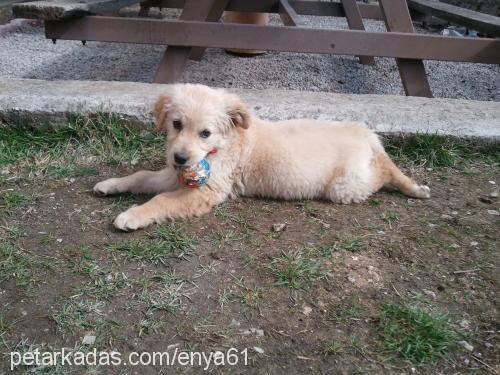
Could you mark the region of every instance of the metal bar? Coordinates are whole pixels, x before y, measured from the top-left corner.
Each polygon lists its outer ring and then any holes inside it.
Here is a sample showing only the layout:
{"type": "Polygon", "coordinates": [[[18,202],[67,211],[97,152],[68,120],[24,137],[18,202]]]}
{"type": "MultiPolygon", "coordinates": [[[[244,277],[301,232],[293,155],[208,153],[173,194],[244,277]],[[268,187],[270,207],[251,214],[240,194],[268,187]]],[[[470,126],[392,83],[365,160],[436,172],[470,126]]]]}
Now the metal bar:
{"type": "MultiPolygon", "coordinates": [[[[341,0],[342,6],[344,7],[344,11],[346,15],[347,21],[350,29],[357,30],[365,30],[362,18],[356,0],[341,0]]],[[[374,65],[376,60],[371,56],[358,56],[361,64],[368,65],[374,65]]]]}
{"type": "Polygon", "coordinates": [[[282,21],[286,26],[301,26],[303,25],[303,21],[301,20],[299,16],[290,4],[288,0],[279,0],[279,14],[282,21]]]}
{"type": "MultiPolygon", "coordinates": [[[[341,4],[337,2],[327,2],[296,0],[289,0],[289,2],[298,15],[324,16],[345,17],[345,13],[341,4]]],[[[240,0],[231,0],[227,7],[228,11],[254,12],[273,13],[279,13],[279,0],[260,0],[256,1],[240,0]]],[[[378,5],[374,4],[367,4],[362,3],[358,4],[362,18],[382,20],[382,14],[378,5]]],[[[184,0],[147,0],[150,7],[179,8],[183,8],[184,0]]]]}
{"type": "MultiPolygon", "coordinates": [[[[432,94],[423,63],[421,60],[409,60],[400,58],[396,60],[402,82],[406,95],[411,96],[432,97],[432,94]]],[[[390,32],[397,32],[414,33],[414,31],[408,7],[405,0],[378,0],[385,20],[387,30],[390,32]]]]}
{"type": "MultiPolygon", "coordinates": [[[[178,46],[174,43],[165,43],[169,45],[165,51],[154,78],[154,83],[172,83],[178,81],[187,63],[188,58],[192,51],[191,47],[178,46]]],[[[186,0],[183,10],[180,16],[180,20],[205,20],[209,15],[217,0],[186,0]]]]}
{"type": "Polygon", "coordinates": [[[500,17],[496,17],[492,15],[482,13],[441,2],[428,0],[409,0],[408,3],[410,9],[437,17],[481,32],[493,36],[500,37],[500,17]]]}
{"type": "Polygon", "coordinates": [[[319,29],[279,26],[263,26],[204,22],[112,17],[89,16],[69,21],[46,21],[46,37],[50,39],[62,39],[168,45],[213,47],[214,48],[259,49],[288,52],[325,53],[341,55],[365,55],[398,58],[473,62],[491,64],[500,64],[500,40],[485,38],[461,38],[409,33],[319,29]]]}

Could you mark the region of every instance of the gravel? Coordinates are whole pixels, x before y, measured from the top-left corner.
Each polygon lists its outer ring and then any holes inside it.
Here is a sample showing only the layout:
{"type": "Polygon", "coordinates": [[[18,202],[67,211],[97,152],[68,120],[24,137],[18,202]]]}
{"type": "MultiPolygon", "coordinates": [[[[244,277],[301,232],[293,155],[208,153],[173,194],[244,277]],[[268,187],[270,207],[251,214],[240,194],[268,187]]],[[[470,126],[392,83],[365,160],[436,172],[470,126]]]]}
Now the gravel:
{"type": "MultiPolygon", "coordinates": [[[[190,61],[181,82],[203,83],[211,86],[261,89],[270,88],[360,94],[404,94],[394,59],[377,58],[375,67],[360,65],[355,57],[326,55],[270,52],[257,57],[236,57],[216,49],[208,49],[201,62],[190,61]]],[[[164,50],[163,46],[89,42],[84,46],[78,41],[58,41],[55,45],[44,37],[43,27],[24,27],[0,37],[0,77],[43,79],[48,80],[103,80],[151,82],[164,50]]],[[[500,101],[500,65],[491,65],[426,61],[425,64],[432,90],[436,97],[454,98],[493,101],[500,101]]],[[[347,25],[343,18],[304,17],[307,25],[316,27],[346,29],[347,25]]],[[[385,31],[383,22],[366,20],[365,25],[368,30],[385,31]]],[[[271,16],[272,23],[279,24],[279,18],[271,16]]],[[[418,32],[428,32],[419,28],[418,32]]]]}

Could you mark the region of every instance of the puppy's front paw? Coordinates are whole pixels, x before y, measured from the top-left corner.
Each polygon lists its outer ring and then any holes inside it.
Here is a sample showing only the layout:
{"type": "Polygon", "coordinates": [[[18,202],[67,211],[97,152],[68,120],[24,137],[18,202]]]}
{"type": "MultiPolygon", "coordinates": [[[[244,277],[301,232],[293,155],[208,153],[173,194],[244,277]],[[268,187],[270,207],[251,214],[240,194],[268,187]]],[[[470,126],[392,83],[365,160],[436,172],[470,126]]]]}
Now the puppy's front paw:
{"type": "Polygon", "coordinates": [[[93,191],[96,194],[100,195],[104,195],[115,194],[119,192],[117,180],[119,179],[115,178],[111,178],[106,180],[105,180],[98,183],[94,186],[93,191]]]}
{"type": "Polygon", "coordinates": [[[151,225],[154,221],[153,219],[148,217],[144,217],[136,207],[133,207],[122,213],[118,215],[113,224],[118,229],[123,231],[127,231],[136,230],[151,225]]]}
{"type": "Polygon", "coordinates": [[[428,186],[424,185],[417,185],[414,191],[414,195],[416,198],[425,199],[429,199],[431,196],[430,189],[428,186]]]}

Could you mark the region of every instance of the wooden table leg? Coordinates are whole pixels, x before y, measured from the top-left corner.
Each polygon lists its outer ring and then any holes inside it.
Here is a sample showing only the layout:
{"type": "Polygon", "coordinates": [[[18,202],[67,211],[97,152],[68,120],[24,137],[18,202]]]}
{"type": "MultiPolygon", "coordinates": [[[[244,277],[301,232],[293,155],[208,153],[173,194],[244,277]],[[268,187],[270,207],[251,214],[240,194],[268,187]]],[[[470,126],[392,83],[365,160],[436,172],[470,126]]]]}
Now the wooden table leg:
{"type": "MultiPolygon", "coordinates": [[[[396,60],[406,95],[410,96],[433,97],[422,60],[410,59],[402,59],[400,58],[396,60]]],[[[379,0],[380,5],[388,32],[400,32],[413,33],[414,31],[408,7],[405,0],[379,0]]]]}
{"type": "MultiPolygon", "coordinates": [[[[168,46],[163,56],[154,78],[154,83],[173,83],[178,81],[184,69],[192,50],[192,47],[168,46]]],[[[205,21],[211,14],[214,18],[214,10],[220,11],[219,19],[224,9],[219,9],[221,2],[227,0],[186,0],[183,10],[180,16],[180,20],[192,20],[205,21]]]]}
{"type": "MultiPolygon", "coordinates": [[[[230,0],[215,0],[212,8],[210,12],[206,18],[206,21],[211,22],[219,22],[230,0]]],[[[189,58],[193,60],[200,61],[206,49],[205,47],[193,47],[191,52],[189,58]]]]}
{"type": "MultiPolygon", "coordinates": [[[[361,14],[356,0],[342,0],[342,5],[344,9],[349,27],[350,29],[357,30],[365,30],[361,14]]],[[[375,61],[374,57],[370,56],[358,56],[361,64],[370,65],[374,65],[375,61]]]]}

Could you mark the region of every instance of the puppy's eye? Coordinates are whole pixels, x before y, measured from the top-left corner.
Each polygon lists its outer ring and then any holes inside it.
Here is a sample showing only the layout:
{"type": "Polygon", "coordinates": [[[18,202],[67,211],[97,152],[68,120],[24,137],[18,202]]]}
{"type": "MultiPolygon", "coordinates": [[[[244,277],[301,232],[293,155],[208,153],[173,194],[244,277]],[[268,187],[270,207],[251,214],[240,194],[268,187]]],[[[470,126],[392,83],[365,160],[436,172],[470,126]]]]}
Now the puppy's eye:
{"type": "Polygon", "coordinates": [[[183,126],[182,122],[180,121],[182,120],[175,120],[174,119],[173,124],[174,129],[179,130],[179,131],[182,130],[183,126]]]}
{"type": "Polygon", "coordinates": [[[211,134],[212,133],[208,130],[204,130],[200,132],[200,137],[203,138],[208,138],[211,134]]]}

